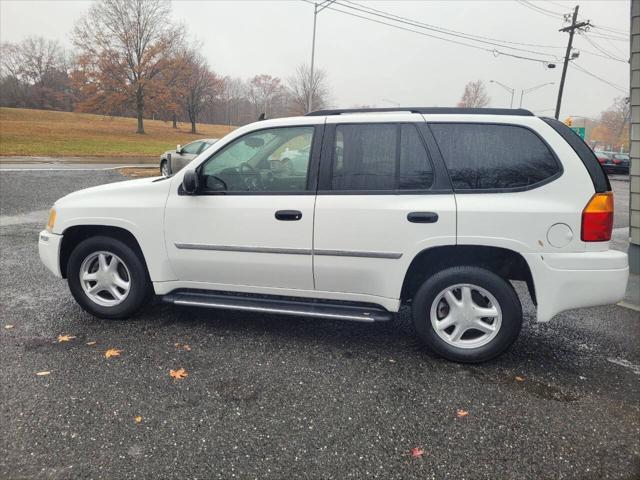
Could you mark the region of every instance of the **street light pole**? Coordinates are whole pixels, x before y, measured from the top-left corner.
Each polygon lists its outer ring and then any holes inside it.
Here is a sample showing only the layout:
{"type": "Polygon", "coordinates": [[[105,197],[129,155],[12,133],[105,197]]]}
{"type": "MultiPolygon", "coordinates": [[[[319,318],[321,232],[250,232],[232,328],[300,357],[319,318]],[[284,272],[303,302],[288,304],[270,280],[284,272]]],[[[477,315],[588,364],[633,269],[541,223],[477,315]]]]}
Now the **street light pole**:
{"type": "Polygon", "coordinates": [[[507,86],[495,80],[490,80],[490,83],[495,83],[502,87],[503,88],[511,94],[510,108],[513,108],[513,104],[515,89],[507,86]]]}
{"type": "Polygon", "coordinates": [[[523,98],[524,94],[538,89],[548,85],[552,85],[556,83],[554,82],[546,82],[548,83],[541,84],[527,89],[523,89],[521,92],[519,107],[520,109],[522,106],[523,98]]]}
{"type": "Polygon", "coordinates": [[[319,4],[317,3],[314,4],[314,12],[313,31],[312,42],[311,59],[310,66],[309,85],[308,98],[307,111],[310,112],[312,111],[312,104],[314,77],[314,70],[315,48],[316,33],[317,15],[319,13],[325,8],[336,0],[325,0],[319,4]]]}

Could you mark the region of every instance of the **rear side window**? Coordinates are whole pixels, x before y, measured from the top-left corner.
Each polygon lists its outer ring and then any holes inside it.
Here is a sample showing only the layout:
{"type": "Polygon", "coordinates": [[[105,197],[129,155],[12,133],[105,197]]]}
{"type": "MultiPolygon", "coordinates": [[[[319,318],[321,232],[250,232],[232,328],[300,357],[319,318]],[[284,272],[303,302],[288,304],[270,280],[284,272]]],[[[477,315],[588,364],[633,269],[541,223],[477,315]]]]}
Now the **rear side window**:
{"type": "Polygon", "coordinates": [[[533,132],[526,128],[511,125],[460,123],[455,124],[435,123],[430,125],[449,172],[454,190],[500,190],[519,189],[530,187],[555,177],[562,171],[558,162],[546,144],[533,132]]]}
{"type": "Polygon", "coordinates": [[[332,190],[340,191],[361,190],[385,191],[404,190],[422,190],[430,188],[433,182],[433,169],[417,128],[411,124],[355,124],[336,126],[331,184],[332,190]]]}

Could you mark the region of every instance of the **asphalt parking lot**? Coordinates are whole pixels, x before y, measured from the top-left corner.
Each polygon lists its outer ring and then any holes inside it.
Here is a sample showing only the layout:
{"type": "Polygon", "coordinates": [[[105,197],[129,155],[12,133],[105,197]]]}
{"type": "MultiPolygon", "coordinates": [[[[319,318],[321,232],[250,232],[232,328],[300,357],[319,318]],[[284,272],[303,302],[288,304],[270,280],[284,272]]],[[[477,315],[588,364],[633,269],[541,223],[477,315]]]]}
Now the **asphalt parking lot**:
{"type": "MultiPolygon", "coordinates": [[[[396,322],[371,325],[179,308],[157,302],[129,321],[102,321],[87,315],[75,304],[63,281],[55,279],[39,262],[36,237],[54,200],[75,189],[123,179],[117,172],[1,172],[0,183],[0,478],[99,478],[226,479],[230,478],[565,479],[635,479],[640,477],[640,325],[639,313],[616,305],[566,312],[547,324],[534,324],[531,303],[524,303],[527,319],[516,345],[500,359],[478,366],[464,366],[441,360],[418,344],[404,315],[396,322]],[[171,378],[168,371],[183,368],[189,373],[183,381],[171,378]],[[120,357],[104,358],[106,349],[121,349],[120,357]],[[62,333],[74,337],[63,343],[56,339],[62,333]],[[416,447],[424,453],[414,458],[410,451],[416,447]]],[[[614,181],[619,209],[629,183],[614,181]]],[[[624,213],[616,216],[616,229],[624,244],[624,213]]]]}

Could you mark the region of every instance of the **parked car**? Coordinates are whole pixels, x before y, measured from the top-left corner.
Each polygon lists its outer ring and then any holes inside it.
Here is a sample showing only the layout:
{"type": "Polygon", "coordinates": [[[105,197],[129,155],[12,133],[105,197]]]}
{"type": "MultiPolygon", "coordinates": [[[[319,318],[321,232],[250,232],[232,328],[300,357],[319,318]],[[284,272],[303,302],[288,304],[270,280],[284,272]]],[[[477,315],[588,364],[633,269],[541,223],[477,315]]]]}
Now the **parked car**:
{"type": "Polygon", "coordinates": [[[630,158],[628,154],[625,154],[613,152],[605,152],[597,151],[595,154],[606,173],[611,174],[628,174],[629,172],[630,158]]]}
{"type": "Polygon", "coordinates": [[[66,278],[73,297],[89,314],[108,319],[128,318],[141,308],[153,293],[176,305],[370,322],[390,320],[403,304],[410,306],[418,337],[435,352],[453,361],[482,362],[503,353],[517,338],[523,319],[521,303],[511,281],[525,281],[536,310],[537,322],[546,322],[565,310],[617,302],[624,297],[628,274],[627,254],[610,248],[613,219],[613,195],[607,178],[590,148],[564,124],[549,118],[539,118],[524,110],[421,108],[317,111],[302,117],[267,120],[245,126],[225,136],[171,178],[140,179],[81,190],[55,201],[46,230],[38,235],[41,261],[58,277],[66,278]]]}
{"type": "Polygon", "coordinates": [[[168,176],[179,171],[199,154],[215,143],[219,139],[200,139],[183,146],[177,145],[176,150],[169,150],[163,153],[160,157],[160,173],[164,176],[168,176]],[[171,161],[169,165],[169,154],[171,158],[171,161]]]}
{"type": "MultiPolygon", "coordinates": [[[[607,152],[607,153],[611,159],[611,166],[609,167],[610,173],[628,174],[630,166],[630,157],[627,153],[611,152],[607,152]]],[[[607,170],[607,168],[604,169],[607,170]]]]}

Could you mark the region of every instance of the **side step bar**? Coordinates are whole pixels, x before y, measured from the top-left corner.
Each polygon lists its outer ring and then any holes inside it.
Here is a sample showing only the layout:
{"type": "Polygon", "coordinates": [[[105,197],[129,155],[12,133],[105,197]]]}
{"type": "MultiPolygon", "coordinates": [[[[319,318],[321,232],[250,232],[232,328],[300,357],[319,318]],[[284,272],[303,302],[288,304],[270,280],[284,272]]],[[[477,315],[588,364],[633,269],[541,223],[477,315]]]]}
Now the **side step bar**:
{"type": "Polygon", "coordinates": [[[318,318],[364,322],[374,322],[389,321],[394,315],[381,307],[367,305],[345,305],[338,303],[327,303],[315,301],[309,299],[291,300],[276,299],[260,297],[237,296],[224,294],[208,293],[183,291],[164,295],[163,301],[177,305],[221,309],[301,316],[318,318]]]}

